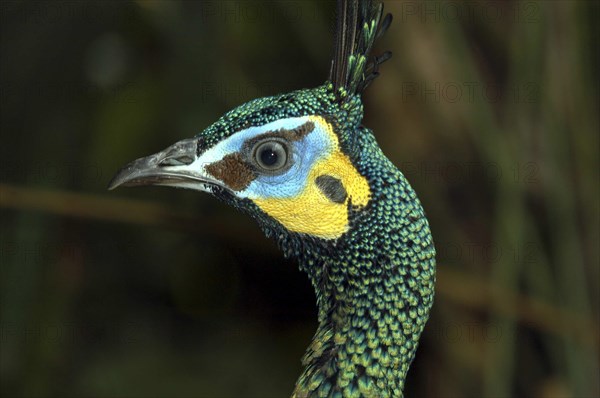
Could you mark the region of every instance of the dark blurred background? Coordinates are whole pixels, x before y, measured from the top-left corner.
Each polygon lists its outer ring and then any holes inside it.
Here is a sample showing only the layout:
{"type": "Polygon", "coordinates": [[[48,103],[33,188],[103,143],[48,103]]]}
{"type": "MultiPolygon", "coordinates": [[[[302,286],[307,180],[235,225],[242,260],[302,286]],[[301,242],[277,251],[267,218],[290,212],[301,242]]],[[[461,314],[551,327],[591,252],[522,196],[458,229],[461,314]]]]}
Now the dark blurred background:
{"type": "MultiPolygon", "coordinates": [[[[226,111],[252,98],[320,85],[328,75],[334,7],[333,1],[4,1],[0,2],[1,229],[0,376],[2,397],[288,397],[301,370],[300,359],[316,327],[315,299],[308,281],[293,261],[286,261],[252,221],[203,194],[181,190],[149,188],[106,190],[107,183],[121,165],[198,133],[226,111]]],[[[382,67],[382,75],[365,93],[365,124],[375,132],[385,152],[410,180],[426,208],[439,254],[436,303],[407,382],[407,397],[591,397],[599,395],[599,236],[598,1],[386,1],[396,21],[377,49],[393,51],[394,57],[382,67]]]]}

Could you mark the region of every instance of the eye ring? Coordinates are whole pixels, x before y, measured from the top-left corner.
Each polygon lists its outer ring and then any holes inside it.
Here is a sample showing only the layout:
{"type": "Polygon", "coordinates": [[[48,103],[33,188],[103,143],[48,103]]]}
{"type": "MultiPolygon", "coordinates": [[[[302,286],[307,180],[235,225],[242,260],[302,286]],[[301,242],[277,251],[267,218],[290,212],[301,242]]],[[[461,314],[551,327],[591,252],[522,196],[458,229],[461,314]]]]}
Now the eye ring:
{"type": "Polygon", "coordinates": [[[291,153],[288,142],[284,140],[269,138],[255,143],[251,152],[251,160],[257,170],[265,174],[278,174],[288,169],[291,164],[291,153]]]}

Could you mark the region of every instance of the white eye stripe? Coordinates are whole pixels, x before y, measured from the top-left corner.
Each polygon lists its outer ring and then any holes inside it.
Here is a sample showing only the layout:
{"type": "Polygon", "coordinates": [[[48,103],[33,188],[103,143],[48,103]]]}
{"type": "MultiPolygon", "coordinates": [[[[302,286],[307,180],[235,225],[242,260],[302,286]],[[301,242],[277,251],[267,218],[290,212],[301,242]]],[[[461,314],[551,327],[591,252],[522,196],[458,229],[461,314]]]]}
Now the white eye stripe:
{"type": "Polygon", "coordinates": [[[248,163],[252,162],[252,150],[255,144],[264,140],[280,140],[287,144],[288,165],[274,173],[258,172],[255,178],[247,187],[235,191],[235,195],[240,198],[258,199],[263,198],[286,198],[298,196],[309,182],[308,176],[312,167],[321,159],[328,156],[337,146],[337,140],[332,136],[329,125],[321,118],[317,116],[305,116],[292,118],[282,119],[260,126],[250,127],[240,131],[226,138],[201,154],[189,167],[195,169],[200,174],[210,175],[208,166],[222,161],[227,155],[241,155],[248,163]],[[295,129],[297,134],[289,133],[295,129]]]}
{"type": "Polygon", "coordinates": [[[193,164],[196,168],[219,161],[224,157],[229,154],[241,151],[245,142],[263,134],[274,131],[283,129],[292,130],[297,128],[309,121],[309,116],[282,119],[260,126],[249,127],[236,133],[220,142],[202,154],[193,164]]]}

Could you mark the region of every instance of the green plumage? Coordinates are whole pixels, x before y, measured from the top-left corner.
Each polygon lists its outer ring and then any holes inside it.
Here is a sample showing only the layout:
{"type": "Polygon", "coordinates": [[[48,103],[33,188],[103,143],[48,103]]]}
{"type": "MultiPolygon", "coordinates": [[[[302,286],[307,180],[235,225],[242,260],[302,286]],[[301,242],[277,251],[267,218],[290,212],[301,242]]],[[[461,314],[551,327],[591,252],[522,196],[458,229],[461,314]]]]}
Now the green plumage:
{"type": "MultiPolygon", "coordinates": [[[[368,208],[351,212],[351,226],[349,232],[336,241],[330,242],[286,231],[249,201],[241,202],[224,191],[216,193],[224,200],[257,218],[266,235],[275,237],[286,256],[297,258],[301,269],[307,273],[315,290],[318,306],[319,327],[302,361],[305,369],[298,381],[294,393],[294,397],[398,397],[403,395],[404,381],[433,302],[435,277],[435,251],[427,220],[415,193],[403,175],[383,154],[370,130],[361,126],[363,111],[360,93],[377,74],[378,65],[389,58],[389,53],[369,63],[366,58],[377,35],[383,8],[365,1],[359,8],[358,2],[339,2],[338,14],[338,37],[330,81],[318,88],[254,100],[231,111],[201,134],[207,147],[248,126],[263,125],[279,119],[316,114],[325,116],[334,126],[344,152],[348,154],[360,173],[368,179],[373,195],[368,208]]],[[[391,20],[389,16],[384,19],[383,30],[387,28],[391,20]]]]}
{"type": "MultiPolygon", "coordinates": [[[[266,235],[275,239],[287,257],[296,257],[302,270],[307,273],[316,293],[319,327],[302,361],[305,368],[294,389],[293,397],[344,397],[389,398],[402,396],[405,378],[433,303],[435,276],[435,251],[427,219],[414,191],[402,174],[383,154],[370,130],[362,126],[363,108],[360,96],[365,87],[377,76],[379,64],[389,58],[389,53],[371,60],[369,55],[374,41],[390,24],[391,16],[382,17],[382,6],[366,1],[343,1],[339,1],[336,43],[329,81],[317,88],[253,100],[229,112],[193,139],[182,141],[160,153],[132,162],[117,175],[110,185],[168,184],[207,191],[257,219],[266,235]],[[210,152],[222,142],[248,129],[287,119],[315,115],[322,117],[333,130],[341,150],[361,177],[367,180],[371,195],[365,207],[354,207],[350,198],[348,202],[348,230],[336,239],[327,239],[308,234],[292,232],[264,211],[251,199],[209,176],[193,162],[208,156],[212,165],[221,164],[221,172],[239,173],[237,166],[258,174],[239,152],[228,153],[229,161],[226,166],[210,152]]],[[[329,197],[345,206],[346,191],[341,187],[329,197]]],[[[324,175],[322,180],[341,184],[341,180],[324,175]]],[[[302,181],[306,186],[314,181],[302,181]]],[[[271,191],[281,188],[273,185],[271,191]]]]}
{"type": "Polygon", "coordinates": [[[398,397],[402,395],[404,381],[433,302],[435,275],[435,251],[427,220],[415,193],[403,176],[382,153],[369,130],[361,128],[359,145],[362,149],[357,160],[359,171],[368,178],[374,196],[367,209],[353,215],[351,230],[338,244],[330,247],[308,244],[302,252],[294,253],[300,260],[301,268],[307,272],[315,289],[319,308],[319,328],[303,360],[306,367],[296,386],[296,397],[398,397]]]}
{"type": "Polygon", "coordinates": [[[341,143],[360,173],[368,179],[373,195],[367,209],[350,210],[351,229],[337,241],[328,241],[286,231],[248,200],[241,201],[225,191],[215,192],[217,196],[256,218],[267,236],[274,237],[286,256],[298,259],[300,268],[307,273],[316,292],[319,326],[312,343],[302,361],[305,369],[297,383],[295,397],[398,397],[402,395],[404,381],[433,302],[435,275],[435,251],[427,220],[415,193],[400,171],[385,157],[370,130],[360,125],[362,118],[362,106],[358,95],[340,104],[331,82],[321,87],[252,101],[227,114],[200,135],[209,147],[227,135],[249,125],[261,125],[281,118],[314,114],[325,115],[340,133],[341,143]]]}

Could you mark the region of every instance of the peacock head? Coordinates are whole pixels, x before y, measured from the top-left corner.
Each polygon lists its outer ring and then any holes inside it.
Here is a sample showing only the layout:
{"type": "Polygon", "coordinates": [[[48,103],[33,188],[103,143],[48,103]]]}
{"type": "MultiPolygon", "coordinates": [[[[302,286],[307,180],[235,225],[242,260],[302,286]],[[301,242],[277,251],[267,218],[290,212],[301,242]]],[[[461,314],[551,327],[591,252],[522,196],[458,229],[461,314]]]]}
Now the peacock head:
{"type": "Polygon", "coordinates": [[[350,223],[350,212],[365,207],[370,200],[371,192],[367,179],[357,170],[356,161],[360,155],[353,138],[362,118],[362,106],[358,96],[353,100],[340,101],[340,96],[329,83],[317,88],[254,100],[232,110],[195,137],[177,142],[161,152],[133,161],[120,170],[110,183],[110,190],[119,186],[160,185],[191,189],[210,193],[251,214],[266,228],[297,234],[307,235],[320,240],[335,241],[348,231],[350,223]]]}
{"type": "Polygon", "coordinates": [[[391,15],[383,16],[383,5],[369,2],[361,4],[340,1],[333,58],[328,83],[317,88],[253,100],[230,111],[196,137],[178,142],[163,151],[128,164],[113,178],[109,188],[125,185],[165,185],[209,192],[248,212],[258,220],[267,234],[308,236],[321,242],[335,242],[351,229],[351,215],[367,206],[373,195],[368,180],[359,170],[362,147],[358,142],[365,130],[360,127],[363,109],[360,97],[363,91],[378,74],[378,66],[391,57],[389,51],[378,57],[370,57],[373,42],[386,31],[392,20],[391,15]]]}

